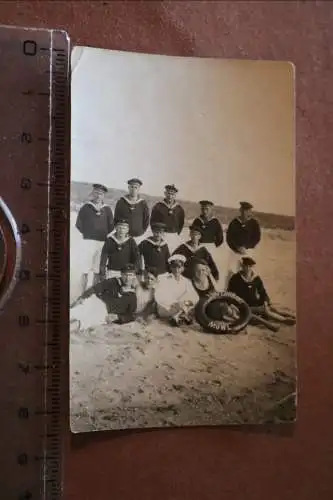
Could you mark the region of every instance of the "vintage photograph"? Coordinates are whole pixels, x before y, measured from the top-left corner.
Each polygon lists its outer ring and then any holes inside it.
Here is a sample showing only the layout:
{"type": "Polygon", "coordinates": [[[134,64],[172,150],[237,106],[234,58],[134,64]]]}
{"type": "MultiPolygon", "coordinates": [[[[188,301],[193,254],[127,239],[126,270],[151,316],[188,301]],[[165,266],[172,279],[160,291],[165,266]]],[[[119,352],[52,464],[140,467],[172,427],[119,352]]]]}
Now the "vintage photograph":
{"type": "Polygon", "coordinates": [[[76,47],[72,56],[72,108],[70,258],[70,420],[73,433],[117,429],[276,423],[293,422],[296,418],[296,266],[295,189],[295,78],[293,64],[285,62],[174,57],[76,47]]]}

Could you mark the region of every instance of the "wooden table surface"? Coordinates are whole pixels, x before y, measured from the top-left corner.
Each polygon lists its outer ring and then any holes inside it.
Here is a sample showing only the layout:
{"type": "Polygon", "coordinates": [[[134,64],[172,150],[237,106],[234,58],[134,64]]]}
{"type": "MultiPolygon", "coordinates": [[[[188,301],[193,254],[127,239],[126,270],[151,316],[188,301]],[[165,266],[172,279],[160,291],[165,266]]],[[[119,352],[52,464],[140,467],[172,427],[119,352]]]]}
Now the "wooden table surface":
{"type": "Polygon", "coordinates": [[[325,2],[237,2],[174,1],[168,2],[90,2],[80,1],[56,2],[2,1],[0,5],[0,22],[4,24],[60,28],[67,30],[74,44],[177,55],[286,60],[295,62],[297,78],[297,189],[298,275],[297,279],[298,313],[299,415],[296,426],[284,428],[202,428],[157,431],[104,433],[67,438],[68,446],[65,458],[65,500],[191,500],[281,500],[333,500],[333,433],[332,429],[333,391],[333,313],[329,298],[333,293],[333,237],[331,233],[333,209],[333,139],[333,65],[332,58],[333,36],[333,2],[325,2]]]}

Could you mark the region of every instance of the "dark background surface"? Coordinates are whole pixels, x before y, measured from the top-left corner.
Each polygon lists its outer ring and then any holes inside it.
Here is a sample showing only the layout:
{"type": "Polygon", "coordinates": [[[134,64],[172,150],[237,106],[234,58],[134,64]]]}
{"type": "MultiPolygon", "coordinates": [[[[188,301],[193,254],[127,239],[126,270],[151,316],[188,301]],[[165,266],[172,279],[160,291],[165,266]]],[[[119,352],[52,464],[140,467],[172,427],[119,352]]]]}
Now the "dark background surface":
{"type": "Polygon", "coordinates": [[[333,178],[332,174],[333,70],[332,52],[333,42],[333,2],[153,2],[27,2],[0,2],[0,23],[5,24],[59,28],[67,30],[74,43],[106,48],[191,56],[212,56],[236,58],[287,60],[295,63],[297,79],[297,135],[298,329],[299,403],[297,424],[292,428],[225,428],[124,432],[68,437],[65,459],[65,500],[156,500],[209,500],[214,499],[283,500],[333,500],[333,440],[332,421],[333,399],[333,314],[330,298],[333,293],[333,237],[331,231],[333,178]]]}

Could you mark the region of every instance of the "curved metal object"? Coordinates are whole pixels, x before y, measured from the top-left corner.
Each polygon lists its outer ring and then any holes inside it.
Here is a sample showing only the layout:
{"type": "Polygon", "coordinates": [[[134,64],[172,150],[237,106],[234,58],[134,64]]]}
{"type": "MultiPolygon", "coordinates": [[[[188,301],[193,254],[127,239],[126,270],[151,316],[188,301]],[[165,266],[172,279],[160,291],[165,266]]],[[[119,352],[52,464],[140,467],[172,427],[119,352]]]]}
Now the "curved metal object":
{"type": "Polygon", "coordinates": [[[17,272],[20,265],[22,248],[20,235],[14,218],[10,210],[4,201],[0,196],[0,235],[2,242],[0,245],[0,313],[1,313],[15,286],[17,277],[17,272]]]}

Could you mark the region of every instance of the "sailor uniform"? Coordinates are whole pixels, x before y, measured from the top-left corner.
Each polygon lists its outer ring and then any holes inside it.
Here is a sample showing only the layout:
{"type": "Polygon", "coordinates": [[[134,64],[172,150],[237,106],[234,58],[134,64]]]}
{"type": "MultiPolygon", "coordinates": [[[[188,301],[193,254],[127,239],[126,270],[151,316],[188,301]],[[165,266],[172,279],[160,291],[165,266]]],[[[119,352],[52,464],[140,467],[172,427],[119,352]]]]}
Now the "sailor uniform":
{"type": "Polygon", "coordinates": [[[139,261],[140,259],[138,247],[134,239],[129,237],[122,241],[118,240],[115,234],[111,234],[105,242],[102,250],[100,264],[100,272],[101,276],[119,276],[122,270],[127,264],[131,264],[135,266],[135,270],[139,268],[139,261]]]}
{"type": "Polygon", "coordinates": [[[93,202],[86,202],[80,209],[76,221],[76,227],[82,235],[83,239],[81,246],[80,259],[80,265],[82,272],[87,274],[90,272],[99,273],[99,263],[100,253],[104,242],[108,234],[113,230],[114,222],[112,211],[110,207],[106,205],[102,205],[99,209],[93,202]]]}
{"type": "Polygon", "coordinates": [[[261,237],[261,232],[260,227],[258,221],[254,218],[244,221],[239,218],[234,218],[230,223],[227,230],[227,241],[228,245],[233,252],[238,252],[239,248],[242,247],[246,249],[251,249],[255,248],[260,241],[261,237]]]}
{"type": "Polygon", "coordinates": [[[142,236],[146,231],[149,225],[149,209],[147,203],[144,199],[140,198],[136,200],[132,200],[127,196],[122,196],[118,201],[115,208],[115,222],[124,219],[128,221],[129,225],[129,235],[136,238],[142,236]]]}
{"type": "Polygon", "coordinates": [[[193,267],[196,260],[200,259],[204,260],[207,264],[210,270],[212,275],[217,282],[219,279],[219,272],[215,263],[211,255],[205,246],[200,245],[197,249],[193,249],[193,247],[187,242],[179,246],[173,253],[183,255],[186,259],[183,275],[188,278],[192,280],[194,270],[193,267]]]}
{"type": "Polygon", "coordinates": [[[201,243],[206,244],[213,244],[217,247],[220,247],[222,244],[224,239],[223,234],[223,230],[221,224],[217,218],[213,217],[208,220],[204,219],[200,216],[193,221],[193,226],[199,226],[201,230],[201,243]]]}
{"type": "Polygon", "coordinates": [[[144,268],[152,268],[156,269],[156,274],[160,275],[168,272],[169,270],[168,260],[170,256],[170,252],[167,243],[163,239],[161,243],[156,242],[150,237],[143,241],[139,245],[139,251],[143,259],[144,263],[144,268]]]}
{"type": "Polygon", "coordinates": [[[195,305],[198,301],[198,297],[190,280],[181,275],[178,281],[173,274],[167,274],[163,276],[160,276],[155,290],[155,300],[157,304],[157,309],[158,315],[162,318],[168,318],[173,316],[189,304],[195,305]]]}
{"type": "Polygon", "coordinates": [[[82,296],[83,299],[87,298],[93,294],[95,294],[99,299],[103,301],[106,307],[106,312],[109,314],[116,314],[120,318],[129,320],[132,319],[137,307],[137,300],[135,290],[134,288],[125,289],[120,278],[110,278],[112,279],[107,279],[100,282],[86,291],[82,296]]]}
{"type": "Polygon", "coordinates": [[[171,253],[179,244],[180,240],[179,236],[183,229],[184,225],[185,217],[185,213],[183,208],[177,203],[175,203],[172,205],[167,204],[166,201],[162,201],[155,204],[152,210],[151,217],[151,226],[155,223],[164,223],[166,227],[165,228],[165,239],[167,242],[171,253]]]}
{"type": "Polygon", "coordinates": [[[251,307],[259,307],[264,306],[265,302],[269,302],[269,297],[262,281],[260,277],[254,274],[248,279],[245,278],[242,273],[238,272],[230,278],[228,286],[228,291],[232,292],[241,298],[251,307]]]}
{"type": "Polygon", "coordinates": [[[76,222],[76,227],[80,232],[85,240],[105,241],[108,234],[113,230],[114,224],[113,216],[111,208],[105,204],[100,208],[91,202],[87,202],[80,208],[76,222]]]}
{"type": "Polygon", "coordinates": [[[229,225],[227,231],[226,239],[230,250],[229,252],[228,263],[227,267],[228,271],[226,278],[225,286],[227,287],[231,275],[238,272],[240,268],[240,262],[242,257],[247,256],[251,257],[254,253],[254,249],[260,241],[261,237],[261,230],[258,221],[254,218],[244,221],[239,218],[234,218],[229,225]],[[244,255],[238,252],[241,246],[245,251],[244,255]]]}

